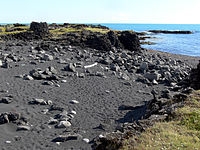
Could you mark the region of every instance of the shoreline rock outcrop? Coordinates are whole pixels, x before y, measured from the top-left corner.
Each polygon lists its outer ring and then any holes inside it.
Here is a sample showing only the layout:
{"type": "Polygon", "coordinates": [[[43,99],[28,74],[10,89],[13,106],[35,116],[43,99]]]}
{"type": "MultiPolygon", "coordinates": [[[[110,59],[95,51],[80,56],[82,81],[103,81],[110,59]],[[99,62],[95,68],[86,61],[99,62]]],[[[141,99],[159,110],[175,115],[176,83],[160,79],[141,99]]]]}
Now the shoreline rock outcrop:
{"type": "Polygon", "coordinates": [[[190,31],[182,31],[176,30],[178,31],[174,30],[176,31],[164,30],[150,30],[147,32],[157,33],[170,34],[191,34],[194,32],[190,31]]]}
{"type": "Polygon", "coordinates": [[[196,90],[199,90],[200,88],[200,62],[199,60],[199,64],[198,64],[196,69],[192,69],[189,77],[189,85],[196,90]]]}
{"type": "Polygon", "coordinates": [[[48,24],[45,22],[39,22],[41,23],[36,22],[32,22],[30,26],[30,30],[34,32],[34,34],[35,34],[41,37],[42,38],[43,38],[49,34],[48,24]]]}
{"type": "Polygon", "coordinates": [[[9,34],[1,36],[3,40],[16,40],[14,39],[26,41],[42,39],[48,41],[50,40],[67,44],[67,45],[78,46],[85,48],[86,47],[104,51],[109,51],[113,49],[113,48],[122,49],[126,49],[132,51],[139,52],[141,51],[140,42],[138,36],[135,32],[131,31],[113,31],[106,27],[99,25],[84,25],[66,24],[62,26],[55,24],[48,25],[46,22],[32,22],[30,25],[30,29],[25,32],[16,33],[14,34],[9,34]],[[61,30],[65,29],[64,27],[68,25],[69,25],[71,30],[72,29],[74,30],[61,34],[56,34],[56,38],[55,39],[53,33],[50,33],[49,28],[53,28],[61,30]],[[91,29],[99,29],[106,30],[106,32],[104,33],[96,31],[85,30],[83,27],[88,27],[91,29]]]}

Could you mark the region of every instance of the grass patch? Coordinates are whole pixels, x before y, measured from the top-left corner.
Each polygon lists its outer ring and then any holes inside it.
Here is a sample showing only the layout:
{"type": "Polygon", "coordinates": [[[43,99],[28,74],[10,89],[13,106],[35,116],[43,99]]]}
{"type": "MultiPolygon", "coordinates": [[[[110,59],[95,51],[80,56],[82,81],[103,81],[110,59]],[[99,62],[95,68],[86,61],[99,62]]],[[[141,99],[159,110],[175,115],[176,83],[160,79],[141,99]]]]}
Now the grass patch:
{"type": "Polygon", "coordinates": [[[185,102],[185,106],[176,110],[174,115],[171,121],[165,122],[159,122],[157,123],[152,127],[148,129],[144,132],[138,137],[130,137],[130,138],[123,141],[123,145],[125,145],[120,149],[123,150],[177,150],[199,150],[200,148],[200,91],[195,91],[185,102]]]}
{"type": "Polygon", "coordinates": [[[9,26],[0,27],[0,30],[3,32],[0,32],[0,35],[17,34],[18,33],[25,32],[29,30],[30,26],[23,26],[15,27],[12,25],[7,25],[9,26]],[[11,29],[16,30],[20,30],[18,31],[13,31],[9,32],[6,30],[13,30],[11,29]]]}
{"type": "Polygon", "coordinates": [[[14,29],[18,29],[29,30],[30,26],[21,26],[17,27],[11,27],[14,29]]]}
{"type": "Polygon", "coordinates": [[[7,32],[0,32],[0,35],[4,35],[15,34],[23,32],[26,32],[28,30],[21,30],[23,31],[19,31],[7,32]]]}
{"type": "Polygon", "coordinates": [[[0,30],[3,32],[0,32],[1,33],[5,32],[6,28],[4,27],[0,27],[0,30]]]}
{"type": "Polygon", "coordinates": [[[58,29],[50,30],[50,33],[58,35],[64,34],[70,32],[74,32],[83,31],[81,29],[69,28],[60,28],[58,29]]]}
{"type": "Polygon", "coordinates": [[[70,26],[56,29],[50,30],[50,34],[51,33],[54,35],[60,35],[65,34],[69,32],[79,32],[85,30],[91,31],[94,32],[99,32],[104,34],[110,31],[111,30],[106,29],[94,28],[87,27],[81,28],[74,28],[73,26],[69,25],[70,26]]]}
{"type": "Polygon", "coordinates": [[[110,31],[111,30],[106,29],[94,28],[85,28],[83,29],[88,30],[94,32],[99,32],[104,34],[110,31]]]}

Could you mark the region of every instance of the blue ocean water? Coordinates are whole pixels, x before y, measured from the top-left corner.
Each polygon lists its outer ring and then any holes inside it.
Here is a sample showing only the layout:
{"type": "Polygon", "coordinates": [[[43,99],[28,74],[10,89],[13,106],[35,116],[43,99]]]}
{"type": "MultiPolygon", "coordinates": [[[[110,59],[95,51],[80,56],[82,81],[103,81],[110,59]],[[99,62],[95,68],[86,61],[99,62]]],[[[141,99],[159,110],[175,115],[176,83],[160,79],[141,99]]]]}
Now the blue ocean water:
{"type": "Polygon", "coordinates": [[[187,30],[195,32],[192,34],[159,34],[151,35],[152,37],[156,37],[156,39],[150,39],[149,41],[157,43],[154,45],[142,45],[142,47],[155,50],[167,52],[171,53],[187,55],[192,56],[200,56],[200,24],[113,24],[103,23],[105,24],[100,24],[106,26],[112,29],[121,30],[132,30],[142,32],[140,31],[157,30],[187,30]]]}
{"type": "MultiPolygon", "coordinates": [[[[100,24],[116,30],[132,30],[140,32],[144,31],[153,30],[187,30],[195,32],[192,34],[159,34],[151,35],[149,36],[156,37],[155,39],[150,39],[149,41],[157,43],[154,45],[142,45],[142,47],[146,48],[160,51],[186,55],[193,56],[200,56],[200,24],[132,24],[112,23],[102,23],[100,24]]],[[[1,24],[9,24],[7,23],[0,23],[1,24]]],[[[97,23],[91,23],[94,24],[99,24],[97,23]]],[[[26,24],[28,23],[23,23],[26,24]]]]}

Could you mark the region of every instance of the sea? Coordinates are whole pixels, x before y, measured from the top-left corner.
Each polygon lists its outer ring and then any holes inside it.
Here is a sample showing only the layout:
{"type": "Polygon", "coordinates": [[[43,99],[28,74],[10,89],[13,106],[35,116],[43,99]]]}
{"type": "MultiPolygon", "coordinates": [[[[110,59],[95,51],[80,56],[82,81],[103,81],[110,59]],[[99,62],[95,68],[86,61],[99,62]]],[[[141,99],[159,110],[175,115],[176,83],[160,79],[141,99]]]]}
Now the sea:
{"type": "MultiPolygon", "coordinates": [[[[99,23],[102,25],[109,27],[110,29],[119,30],[132,30],[138,32],[146,32],[149,30],[172,30],[170,31],[177,30],[191,31],[194,33],[192,34],[153,34],[147,36],[156,37],[154,38],[148,39],[148,41],[156,43],[153,45],[140,45],[144,48],[155,50],[172,53],[185,55],[192,56],[200,56],[200,24],[137,24],[111,23],[99,23]]],[[[89,24],[93,24],[97,25],[97,23],[91,23],[89,24]]],[[[6,23],[0,23],[1,24],[8,24],[6,23]]]]}
{"type": "Polygon", "coordinates": [[[148,41],[156,43],[155,45],[142,45],[142,47],[149,49],[155,50],[172,53],[185,55],[192,56],[200,56],[200,24],[111,24],[103,23],[105,24],[100,24],[106,26],[112,29],[121,30],[131,30],[139,32],[145,32],[149,30],[172,30],[170,31],[177,30],[191,31],[194,33],[192,34],[155,34],[149,36],[156,37],[148,40],[148,41]]]}

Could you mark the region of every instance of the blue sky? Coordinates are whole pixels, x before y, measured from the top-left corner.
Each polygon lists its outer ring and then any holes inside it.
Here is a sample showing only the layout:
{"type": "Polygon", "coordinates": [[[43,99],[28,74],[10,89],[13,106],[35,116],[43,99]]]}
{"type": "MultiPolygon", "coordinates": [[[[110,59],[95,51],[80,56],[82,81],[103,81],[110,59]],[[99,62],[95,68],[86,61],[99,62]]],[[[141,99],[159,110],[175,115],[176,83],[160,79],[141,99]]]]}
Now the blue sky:
{"type": "Polygon", "coordinates": [[[0,2],[1,6],[0,13],[0,23],[13,23],[17,22],[21,23],[24,22],[28,23],[32,21],[45,21],[50,23],[54,22],[59,23],[69,22],[70,23],[171,23],[200,24],[199,13],[200,15],[200,0],[3,0],[0,2]]]}

